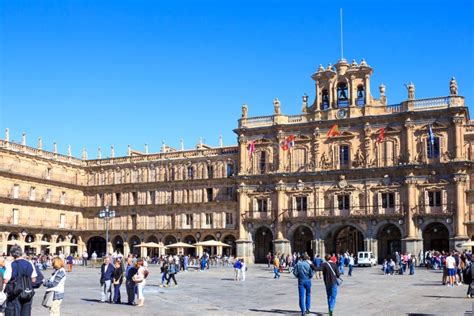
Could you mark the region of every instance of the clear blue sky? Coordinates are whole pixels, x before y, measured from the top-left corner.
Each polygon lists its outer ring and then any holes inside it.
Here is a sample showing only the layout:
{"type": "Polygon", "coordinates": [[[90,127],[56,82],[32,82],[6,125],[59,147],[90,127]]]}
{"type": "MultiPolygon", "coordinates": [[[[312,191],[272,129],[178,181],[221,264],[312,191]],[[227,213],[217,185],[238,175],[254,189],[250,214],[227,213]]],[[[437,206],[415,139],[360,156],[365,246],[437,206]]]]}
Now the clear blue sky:
{"type": "Polygon", "coordinates": [[[344,9],[345,56],[348,60],[365,58],[374,69],[372,91],[377,97],[380,82],[386,84],[389,103],[398,103],[407,96],[403,84],[412,81],[416,84],[416,98],[447,95],[450,77],[457,77],[460,94],[465,96],[470,106],[474,100],[473,1],[238,1],[114,1],[16,0],[0,2],[0,81],[0,128],[10,127],[13,140],[20,141],[22,132],[27,132],[28,144],[35,146],[40,135],[46,149],[51,149],[54,141],[58,142],[60,152],[65,153],[68,143],[72,145],[74,155],[79,156],[83,147],[88,149],[90,158],[95,158],[97,147],[102,147],[103,156],[107,156],[111,145],[115,146],[117,155],[125,155],[127,144],[139,150],[148,142],[151,152],[158,151],[162,141],[179,148],[179,139],[184,138],[186,148],[193,147],[201,136],[211,145],[217,145],[219,134],[223,135],[225,145],[236,144],[235,128],[244,102],[249,105],[249,116],[268,115],[273,111],[272,99],[280,98],[283,113],[294,114],[301,112],[301,94],[307,93],[312,101],[314,97],[314,84],[310,77],[320,64],[336,63],[340,56],[339,33],[339,7],[344,9]]]}

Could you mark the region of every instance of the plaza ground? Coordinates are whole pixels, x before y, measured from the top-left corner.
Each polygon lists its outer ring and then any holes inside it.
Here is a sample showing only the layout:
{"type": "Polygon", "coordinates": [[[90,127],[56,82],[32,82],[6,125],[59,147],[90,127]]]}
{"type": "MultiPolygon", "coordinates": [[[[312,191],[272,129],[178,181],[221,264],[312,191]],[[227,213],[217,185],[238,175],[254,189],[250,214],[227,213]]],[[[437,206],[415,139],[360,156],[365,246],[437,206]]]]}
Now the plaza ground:
{"type": "MultiPolygon", "coordinates": [[[[203,272],[193,271],[177,274],[178,288],[159,288],[161,280],[159,267],[152,265],[145,292],[146,301],[144,307],[100,303],[99,268],[76,267],[67,277],[65,298],[62,305],[62,315],[205,315],[299,315],[297,281],[292,275],[283,274],[281,279],[274,280],[272,270],[263,265],[251,265],[248,270],[246,282],[233,282],[233,269],[219,267],[203,272]]],[[[335,311],[336,315],[472,315],[472,304],[474,300],[464,298],[468,286],[448,287],[441,285],[441,272],[419,268],[414,276],[405,275],[384,276],[378,266],[373,268],[355,268],[353,277],[344,276],[344,284],[340,287],[335,311]]],[[[313,280],[312,297],[312,315],[327,315],[327,305],[325,291],[322,280],[313,280]]],[[[41,306],[44,288],[37,290],[34,300],[32,315],[48,315],[48,310],[41,306]]],[[[122,301],[126,300],[125,288],[122,284],[122,301]]],[[[52,270],[47,270],[44,277],[51,275],[52,270]]]]}

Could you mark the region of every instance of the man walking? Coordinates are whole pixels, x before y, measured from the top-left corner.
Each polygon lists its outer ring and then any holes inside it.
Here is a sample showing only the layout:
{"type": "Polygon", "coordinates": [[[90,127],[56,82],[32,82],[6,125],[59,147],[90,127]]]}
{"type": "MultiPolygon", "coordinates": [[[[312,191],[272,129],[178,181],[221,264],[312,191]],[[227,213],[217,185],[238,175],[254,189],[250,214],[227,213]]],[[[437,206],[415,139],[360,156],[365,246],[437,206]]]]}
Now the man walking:
{"type": "Polygon", "coordinates": [[[355,262],[354,261],[353,253],[352,255],[351,253],[348,259],[348,265],[349,267],[348,276],[352,276],[353,267],[355,262]]]}
{"type": "Polygon", "coordinates": [[[114,266],[111,264],[109,256],[104,259],[104,262],[101,267],[101,277],[100,281],[101,285],[103,288],[103,290],[101,294],[101,303],[109,302],[110,304],[112,301],[112,295],[111,286],[114,270],[114,266]]]}
{"type": "Polygon", "coordinates": [[[452,255],[452,253],[450,253],[449,256],[446,257],[446,266],[448,279],[447,286],[454,286],[455,281],[456,269],[456,263],[455,259],[452,255]]]}
{"type": "Polygon", "coordinates": [[[280,278],[280,271],[279,273],[280,266],[279,268],[280,263],[278,255],[278,254],[279,253],[275,254],[273,263],[274,273],[274,279],[280,278]]]}
{"type": "Polygon", "coordinates": [[[310,265],[309,260],[310,260],[309,256],[305,254],[302,260],[298,261],[294,268],[293,273],[298,279],[299,306],[301,310],[301,315],[310,314],[311,296],[311,279],[314,273],[310,265]]]}
{"type": "Polygon", "coordinates": [[[129,257],[127,259],[127,265],[125,274],[126,278],[126,290],[128,299],[127,302],[130,305],[135,305],[135,282],[133,281],[133,277],[137,272],[138,271],[133,262],[133,258],[129,257]]]}
{"type": "Polygon", "coordinates": [[[82,264],[83,266],[87,266],[88,254],[89,253],[85,250],[82,254],[82,264]]]}
{"type": "Polygon", "coordinates": [[[329,316],[332,316],[334,309],[336,301],[337,291],[338,286],[337,281],[340,275],[338,270],[336,264],[331,261],[331,256],[327,254],[325,257],[326,262],[322,263],[322,268],[324,281],[326,288],[327,299],[328,301],[329,316]]]}

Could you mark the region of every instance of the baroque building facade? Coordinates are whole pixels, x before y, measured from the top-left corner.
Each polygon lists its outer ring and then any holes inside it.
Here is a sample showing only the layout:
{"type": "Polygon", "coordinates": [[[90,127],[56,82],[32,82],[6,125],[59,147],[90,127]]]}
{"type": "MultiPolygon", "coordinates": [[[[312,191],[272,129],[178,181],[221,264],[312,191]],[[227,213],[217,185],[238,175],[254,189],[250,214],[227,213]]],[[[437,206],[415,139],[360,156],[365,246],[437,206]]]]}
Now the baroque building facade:
{"type": "MultiPolygon", "coordinates": [[[[245,103],[235,132],[238,140],[238,146],[212,148],[200,143],[195,150],[177,150],[164,146],[159,154],[129,150],[127,157],[114,157],[113,148],[110,158],[87,159],[87,153],[80,159],[67,155],[44,151],[40,139],[37,148],[27,147],[25,135],[20,144],[9,140],[8,130],[0,145],[0,245],[4,253],[12,243],[20,243],[28,251],[95,251],[100,254],[117,249],[126,254],[132,252],[143,255],[147,252],[134,247],[143,242],[160,242],[168,244],[180,241],[192,244],[198,241],[219,240],[233,246],[227,249],[207,249],[213,252],[227,252],[245,258],[250,262],[263,262],[269,250],[281,253],[300,252],[316,253],[371,250],[379,259],[400,250],[418,254],[427,249],[448,250],[461,247],[473,234],[471,176],[474,133],[468,110],[453,78],[450,82],[448,96],[416,100],[414,83],[407,85],[408,99],[397,104],[387,104],[384,85],[379,86],[378,99],[372,95],[370,81],[373,70],[364,60],[359,63],[340,60],[334,66],[320,67],[312,77],[315,83],[315,99],[310,105],[308,96],[303,96],[302,113],[298,115],[283,115],[279,99],[274,99],[274,115],[250,118],[245,103]],[[117,215],[109,221],[110,239],[106,246],[103,220],[97,214],[107,206],[117,215]]],[[[199,247],[190,251],[198,255],[205,249],[199,247]]]]}

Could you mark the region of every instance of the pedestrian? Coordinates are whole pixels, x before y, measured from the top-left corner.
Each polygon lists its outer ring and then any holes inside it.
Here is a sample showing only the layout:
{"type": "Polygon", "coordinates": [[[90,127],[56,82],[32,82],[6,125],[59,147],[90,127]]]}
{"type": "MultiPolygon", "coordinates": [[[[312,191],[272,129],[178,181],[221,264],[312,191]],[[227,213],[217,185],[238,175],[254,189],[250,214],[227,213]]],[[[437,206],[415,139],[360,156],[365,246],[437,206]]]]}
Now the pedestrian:
{"type": "Polygon", "coordinates": [[[161,285],[164,286],[165,282],[166,279],[167,281],[168,267],[168,262],[165,258],[161,267],[161,271],[162,275],[161,280],[161,285]]]}
{"type": "Polygon", "coordinates": [[[349,267],[348,276],[352,276],[353,268],[355,262],[354,261],[354,257],[352,253],[351,253],[349,257],[348,258],[348,265],[349,267]]]}
{"type": "MultiPolygon", "coordinates": [[[[5,264],[5,258],[2,256],[0,256],[0,285],[2,288],[3,289],[4,284],[5,264]]],[[[2,291],[0,291],[0,316],[3,316],[5,308],[4,303],[6,300],[6,294],[2,291]]]]}
{"type": "Polygon", "coordinates": [[[412,255],[410,259],[408,261],[409,269],[409,273],[410,275],[414,275],[415,271],[415,265],[416,259],[414,255],[412,255]]]}
{"type": "Polygon", "coordinates": [[[64,268],[64,261],[58,257],[54,257],[52,261],[52,265],[55,271],[49,280],[45,280],[44,285],[47,289],[46,288],[46,292],[53,292],[53,299],[52,304],[49,309],[50,309],[50,316],[60,316],[60,308],[62,301],[64,298],[64,287],[66,279],[66,272],[64,268]]]}
{"type": "Polygon", "coordinates": [[[273,265],[274,273],[274,279],[280,278],[279,265],[280,265],[279,260],[278,254],[277,253],[274,257],[273,265]]]}
{"type": "Polygon", "coordinates": [[[101,267],[101,276],[100,283],[102,288],[101,299],[101,303],[109,302],[110,304],[112,301],[112,291],[111,287],[114,270],[114,266],[112,265],[110,261],[110,257],[105,257],[104,262],[101,267]]]}
{"type": "MultiPolygon", "coordinates": [[[[10,252],[10,256],[13,257],[13,261],[5,263],[6,268],[4,276],[4,284],[6,284],[5,293],[6,291],[7,296],[5,312],[5,316],[27,316],[31,315],[31,310],[33,301],[33,297],[27,300],[20,300],[19,295],[13,294],[15,285],[20,282],[25,283],[29,279],[31,283],[35,283],[37,275],[32,263],[22,258],[22,248],[18,245],[11,245],[10,252]]],[[[33,289],[29,286],[23,290],[30,291],[30,293],[34,294],[33,289]]]]}
{"type": "Polygon", "coordinates": [[[113,303],[118,304],[122,303],[121,302],[120,288],[122,284],[123,280],[123,270],[120,259],[116,259],[115,262],[115,267],[113,275],[113,284],[114,288],[113,303]]]}
{"type": "Polygon", "coordinates": [[[137,306],[144,306],[145,297],[144,296],[144,288],[146,284],[146,279],[148,275],[148,271],[144,266],[144,261],[143,259],[139,259],[136,264],[137,272],[134,276],[133,279],[137,287],[137,290],[138,302],[137,306]]]}
{"type": "Polygon", "coordinates": [[[72,255],[70,254],[69,254],[66,259],[68,271],[69,273],[72,272],[73,262],[74,259],[72,255]]]}
{"type": "Polygon", "coordinates": [[[448,279],[447,285],[453,287],[455,283],[456,268],[456,264],[455,259],[452,254],[454,253],[450,253],[449,256],[446,257],[446,267],[447,271],[448,279]]]}
{"type": "Polygon", "coordinates": [[[96,251],[93,251],[92,256],[91,254],[92,262],[92,266],[95,268],[97,264],[97,255],[96,251]]]}
{"type": "Polygon", "coordinates": [[[133,263],[133,259],[129,256],[127,259],[127,265],[125,274],[126,280],[127,303],[129,305],[135,305],[135,283],[133,280],[133,276],[137,273],[137,269],[133,263]]]}
{"type": "Polygon", "coordinates": [[[83,250],[85,251],[82,254],[82,264],[83,266],[87,266],[88,255],[89,257],[87,250],[83,250]]]}
{"type": "Polygon", "coordinates": [[[175,261],[171,256],[170,258],[168,272],[167,285],[166,283],[167,288],[170,284],[172,278],[175,285],[174,284],[175,288],[178,284],[176,280],[175,275],[178,273],[179,269],[175,261]]]}
{"type": "Polygon", "coordinates": [[[246,277],[247,266],[245,262],[244,258],[242,258],[240,259],[241,265],[241,281],[245,281],[246,277]]]}
{"type": "Polygon", "coordinates": [[[466,262],[465,269],[464,267],[463,274],[463,283],[468,284],[468,288],[466,296],[468,298],[472,298],[474,294],[474,277],[473,279],[474,273],[474,265],[470,262],[466,262]]]}
{"type": "Polygon", "coordinates": [[[332,316],[334,311],[336,300],[337,294],[338,280],[340,276],[339,272],[335,263],[331,261],[331,257],[328,253],[325,257],[326,262],[323,263],[321,269],[323,273],[323,276],[326,289],[327,298],[328,302],[329,316],[332,316]]]}
{"type": "Polygon", "coordinates": [[[272,253],[270,252],[269,251],[266,257],[268,265],[267,267],[270,268],[272,261],[272,253]]]}
{"type": "Polygon", "coordinates": [[[185,272],[189,271],[188,270],[189,260],[189,255],[185,255],[183,259],[183,267],[185,272]]]}
{"type": "Polygon", "coordinates": [[[315,278],[317,279],[321,279],[322,277],[322,273],[320,269],[317,268],[321,268],[322,260],[319,254],[317,255],[316,255],[313,261],[313,263],[316,268],[315,278]]]}
{"type": "Polygon", "coordinates": [[[235,281],[239,281],[240,280],[240,276],[242,264],[240,260],[237,257],[236,259],[233,266],[234,270],[234,279],[235,281]]]}
{"type": "Polygon", "coordinates": [[[314,272],[310,265],[310,260],[309,256],[305,254],[303,257],[303,260],[299,260],[295,266],[293,272],[294,276],[298,278],[299,307],[300,305],[301,315],[310,314],[311,296],[311,279],[314,274],[314,272]]]}
{"type": "Polygon", "coordinates": [[[344,263],[343,256],[339,255],[338,256],[338,260],[339,270],[340,274],[344,275],[344,263]]]}

